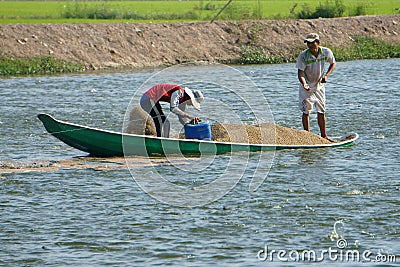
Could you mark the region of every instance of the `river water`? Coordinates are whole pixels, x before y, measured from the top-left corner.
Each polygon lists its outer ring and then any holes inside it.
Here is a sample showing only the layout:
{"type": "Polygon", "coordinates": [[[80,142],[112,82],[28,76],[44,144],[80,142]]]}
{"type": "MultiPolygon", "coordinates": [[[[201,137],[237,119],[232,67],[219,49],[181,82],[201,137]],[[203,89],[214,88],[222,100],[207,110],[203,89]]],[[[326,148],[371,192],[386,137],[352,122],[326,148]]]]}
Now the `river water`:
{"type": "MultiPolygon", "coordinates": [[[[225,67],[227,76],[210,66],[191,66],[189,74],[172,68],[161,76],[157,70],[149,69],[133,72],[106,73],[1,79],[0,87],[2,103],[0,121],[0,160],[3,168],[69,160],[78,158],[90,167],[63,166],[50,171],[25,169],[0,173],[0,242],[0,266],[146,266],[159,265],[208,266],[260,266],[275,265],[310,264],[303,256],[311,252],[324,263],[359,265],[357,258],[345,257],[346,251],[359,255],[361,261],[394,261],[393,254],[400,261],[400,166],[399,162],[400,124],[399,85],[400,59],[339,62],[327,85],[327,128],[329,136],[336,136],[355,131],[361,136],[354,146],[343,148],[300,150],[286,150],[268,154],[267,164],[255,154],[248,157],[221,155],[212,158],[212,164],[196,159],[157,159],[151,168],[170,181],[183,185],[209,182],[219,176],[218,171],[230,165],[230,172],[240,178],[233,188],[209,203],[195,207],[170,205],[143,191],[132,176],[146,177],[149,166],[140,158],[129,159],[137,164],[129,168],[90,168],[91,161],[85,153],[69,147],[46,133],[41,122],[35,117],[40,113],[48,113],[59,119],[104,129],[120,131],[124,123],[124,116],[131,99],[135,104],[140,92],[159,79],[169,77],[168,82],[183,77],[194,88],[198,84],[207,97],[200,115],[214,122],[225,122],[239,119],[246,122],[274,120],[277,124],[301,129],[301,116],[297,107],[297,85],[296,70],[294,64],[225,67]],[[256,191],[249,191],[249,183],[254,178],[262,182],[256,191]],[[256,119],[248,109],[256,110],[256,119]],[[196,76],[199,69],[203,76],[196,76]],[[243,170],[242,161],[247,161],[243,170]]],[[[316,118],[311,115],[311,131],[318,133],[316,118]]],[[[196,202],[196,194],[185,196],[196,202]]]]}

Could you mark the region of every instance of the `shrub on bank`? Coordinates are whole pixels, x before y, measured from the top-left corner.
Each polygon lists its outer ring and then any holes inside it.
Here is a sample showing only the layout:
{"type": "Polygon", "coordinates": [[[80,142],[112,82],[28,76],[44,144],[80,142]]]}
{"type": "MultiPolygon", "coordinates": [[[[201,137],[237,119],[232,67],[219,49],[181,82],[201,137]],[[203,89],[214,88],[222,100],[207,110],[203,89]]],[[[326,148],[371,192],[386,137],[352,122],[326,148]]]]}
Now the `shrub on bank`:
{"type": "Polygon", "coordinates": [[[306,4],[303,5],[303,9],[298,13],[297,14],[297,18],[302,19],[313,19],[322,17],[323,18],[329,18],[342,17],[345,11],[345,7],[342,1],[343,0],[334,0],[334,2],[330,0],[326,0],[325,3],[319,3],[319,7],[318,5],[313,11],[310,6],[306,4]]]}
{"type": "Polygon", "coordinates": [[[333,51],[337,60],[342,61],[346,61],[360,59],[377,59],[396,58],[400,58],[400,45],[389,44],[382,40],[370,37],[362,36],[356,36],[352,38],[353,40],[353,45],[349,47],[345,48],[338,47],[336,48],[332,48],[333,51]]]}
{"type": "Polygon", "coordinates": [[[287,63],[293,61],[293,58],[288,58],[272,56],[267,55],[263,49],[261,49],[254,47],[245,47],[241,52],[242,56],[237,61],[232,63],[245,64],[274,64],[287,63]]]}
{"type": "Polygon", "coordinates": [[[20,58],[16,58],[12,56],[4,55],[0,55],[0,76],[28,75],[40,75],[62,73],[66,73],[81,72],[85,70],[81,64],[76,64],[60,60],[54,58],[49,56],[43,57],[37,57],[26,59],[20,58]]]}

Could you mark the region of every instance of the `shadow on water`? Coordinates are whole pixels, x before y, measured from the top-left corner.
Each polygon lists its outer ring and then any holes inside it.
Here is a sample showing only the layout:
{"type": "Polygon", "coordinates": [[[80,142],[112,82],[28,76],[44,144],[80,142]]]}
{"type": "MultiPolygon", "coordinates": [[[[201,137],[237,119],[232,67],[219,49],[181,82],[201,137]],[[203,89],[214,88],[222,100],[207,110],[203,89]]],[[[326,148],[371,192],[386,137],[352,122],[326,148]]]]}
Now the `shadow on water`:
{"type": "Polygon", "coordinates": [[[294,154],[295,156],[299,157],[299,161],[301,165],[301,163],[310,164],[320,164],[324,163],[324,156],[328,153],[328,149],[324,148],[320,148],[318,149],[314,149],[310,150],[302,149],[304,150],[295,151],[294,154]]]}

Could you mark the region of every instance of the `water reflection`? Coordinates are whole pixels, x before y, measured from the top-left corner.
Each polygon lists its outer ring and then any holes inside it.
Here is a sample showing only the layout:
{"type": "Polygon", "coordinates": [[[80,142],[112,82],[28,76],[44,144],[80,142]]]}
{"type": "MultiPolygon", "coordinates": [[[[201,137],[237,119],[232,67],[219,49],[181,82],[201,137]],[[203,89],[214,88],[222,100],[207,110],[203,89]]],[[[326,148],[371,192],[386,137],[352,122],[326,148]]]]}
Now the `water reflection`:
{"type": "Polygon", "coordinates": [[[324,163],[325,161],[325,156],[328,152],[328,149],[322,148],[318,149],[310,149],[312,150],[307,149],[303,149],[296,151],[293,153],[299,157],[299,163],[310,164],[315,164],[319,165],[324,163]]]}

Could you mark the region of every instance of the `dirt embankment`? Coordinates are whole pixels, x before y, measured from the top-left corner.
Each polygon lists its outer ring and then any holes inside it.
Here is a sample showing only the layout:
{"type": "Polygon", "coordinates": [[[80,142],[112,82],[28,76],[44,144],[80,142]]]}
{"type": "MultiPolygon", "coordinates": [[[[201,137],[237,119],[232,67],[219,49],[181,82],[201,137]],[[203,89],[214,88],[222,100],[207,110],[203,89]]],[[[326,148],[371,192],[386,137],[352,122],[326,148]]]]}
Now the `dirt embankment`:
{"type": "Polygon", "coordinates": [[[0,53],[9,54],[20,57],[44,56],[49,55],[72,62],[80,62],[89,68],[124,67],[140,67],[170,65],[186,62],[197,61],[222,62],[230,61],[240,57],[243,47],[252,46],[262,49],[271,56],[277,56],[290,57],[304,47],[302,40],[307,32],[318,32],[322,40],[322,45],[331,46],[346,46],[352,43],[352,36],[369,36],[384,40],[390,43],[400,44],[400,15],[383,15],[381,16],[368,16],[328,19],[302,20],[229,21],[181,23],[115,23],[81,24],[0,25],[0,53]]]}

